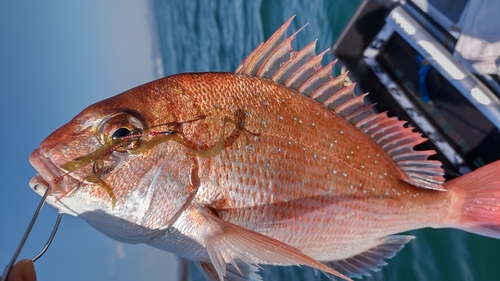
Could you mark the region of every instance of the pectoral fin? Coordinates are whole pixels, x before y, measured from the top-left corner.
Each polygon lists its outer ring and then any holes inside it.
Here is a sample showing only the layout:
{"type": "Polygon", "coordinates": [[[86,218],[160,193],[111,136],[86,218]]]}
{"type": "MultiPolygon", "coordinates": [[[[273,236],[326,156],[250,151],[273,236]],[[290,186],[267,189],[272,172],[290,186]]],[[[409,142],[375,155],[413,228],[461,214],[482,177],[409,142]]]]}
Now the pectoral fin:
{"type": "Polygon", "coordinates": [[[212,264],[220,280],[222,281],[227,274],[226,269],[226,264],[232,265],[239,273],[243,273],[238,264],[245,263],[251,265],[256,265],[260,263],[276,265],[304,265],[312,267],[347,280],[352,280],[335,270],[328,267],[303,253],[299,250],[291,246],[272,238],[222,220],[207,210],[200,210],[200,214],[204,217],[208,227],[205,239],[205,244],[212,264]]]}
{"type": "Polygon", "coordinates": [[[144,243],[163,235],[167,231],[164,229],[150,229],[120,218],[111,215],[101,210],[82,212],[81,214],[77,215],[93,227],[106,235],[118,241],[126,243],[135,244],[144,243]]]}

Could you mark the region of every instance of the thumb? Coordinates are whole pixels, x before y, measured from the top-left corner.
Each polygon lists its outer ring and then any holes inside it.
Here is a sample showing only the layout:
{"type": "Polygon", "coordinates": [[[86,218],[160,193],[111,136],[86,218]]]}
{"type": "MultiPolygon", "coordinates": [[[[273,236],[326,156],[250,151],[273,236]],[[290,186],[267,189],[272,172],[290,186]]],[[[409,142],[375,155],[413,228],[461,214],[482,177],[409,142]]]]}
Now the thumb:
{"type": "Polygon", "coordinates": [[[25,259],[27,260],[23,260],[19,261],[16,265],[14,265],[9,274],[7,281],[36,281],[37,279],[35,270],[34,266],[33,261],[25,259]]]}
{"type": "Polygon", "coordinates": [[[27,260],[25,264],[22,269],[22,280],[25,281],[36,281],[37,279],[36,273],[33,262],[31,260],[27,260]]]}

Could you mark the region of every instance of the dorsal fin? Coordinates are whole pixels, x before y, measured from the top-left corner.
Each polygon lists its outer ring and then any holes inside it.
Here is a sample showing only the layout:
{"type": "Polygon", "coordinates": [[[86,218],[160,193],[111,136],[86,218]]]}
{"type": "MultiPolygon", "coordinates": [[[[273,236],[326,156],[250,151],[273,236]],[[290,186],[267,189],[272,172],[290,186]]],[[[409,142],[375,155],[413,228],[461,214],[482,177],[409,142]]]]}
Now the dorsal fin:
{"type": "Polygon", "coordinates": [[[412,128],[404,127],[405,122],[393,118],[389,118],[386,113],[375,113],[373,105],[366,105],[364,101],[366,94],[359,96],[354,95],[355,83],[348,86],[344,85],[346,73],[332,78],[332,68],[335,62],[322,66],[321,59],[328,50],[319,54],[315,53],[316,40],[302,49],[297,51],[293,49],[292,42],[296,35],[303,27],[287,39],[286,32],[294,16],[292,16],[264,43],[258,46],[237,68],[236,73],[261,77],[269,79],[295,90],[322,104],[339,115],[369,136],[394,160],[404,173],[402,180],[419,187],[438,190],[444,190],[441,185],[444,181],[444,174],[439,161],[427,160],[428,156],[435,154],[433,150],[421,151],[412,150],[417,145],[427,140],[418,133],[413,132],[412,128]]]}

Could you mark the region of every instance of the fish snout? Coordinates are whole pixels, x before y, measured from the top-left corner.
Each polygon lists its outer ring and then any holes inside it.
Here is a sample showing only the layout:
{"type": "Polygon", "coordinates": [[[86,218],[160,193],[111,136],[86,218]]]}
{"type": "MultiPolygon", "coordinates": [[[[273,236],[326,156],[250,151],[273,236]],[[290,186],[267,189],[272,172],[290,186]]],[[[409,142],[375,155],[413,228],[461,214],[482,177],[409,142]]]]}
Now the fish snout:
{"type": "Polygon", "coordinates": [[[68,192],[68,188],[66,183],[63,178],[64,172],[57,166],[47,157],[42,154],[39,149],[35,149],[32,153],[29,159],[30,164],[35,168],[38,174],[30,180],[29,184],[32,189],[39,194],[42,195],[44,194],[48,187],[50,187],[50,195],[60,195],[64,194],[68,192]]]}

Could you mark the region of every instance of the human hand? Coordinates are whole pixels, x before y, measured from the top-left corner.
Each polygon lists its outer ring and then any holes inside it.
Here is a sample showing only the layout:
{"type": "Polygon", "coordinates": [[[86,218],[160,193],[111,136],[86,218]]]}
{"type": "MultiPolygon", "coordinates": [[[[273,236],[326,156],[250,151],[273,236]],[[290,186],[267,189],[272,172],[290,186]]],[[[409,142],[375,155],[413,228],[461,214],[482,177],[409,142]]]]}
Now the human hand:
{"type": "Polygon", "coordinates": [[[35,269],[32,261],[30,260],[25,259],[20,261],[13,266],[8,275],[8,277],[7,281],[36,281],[37,279],[35,269]]]}

